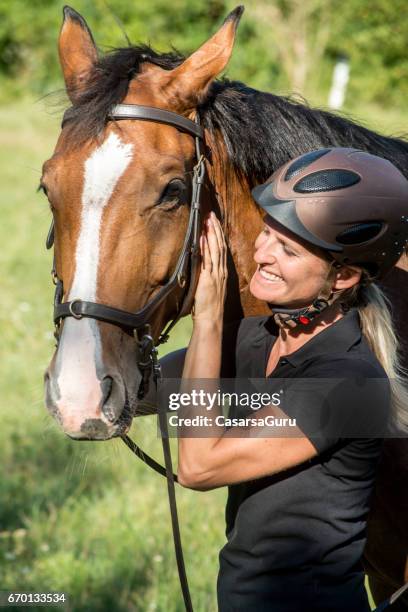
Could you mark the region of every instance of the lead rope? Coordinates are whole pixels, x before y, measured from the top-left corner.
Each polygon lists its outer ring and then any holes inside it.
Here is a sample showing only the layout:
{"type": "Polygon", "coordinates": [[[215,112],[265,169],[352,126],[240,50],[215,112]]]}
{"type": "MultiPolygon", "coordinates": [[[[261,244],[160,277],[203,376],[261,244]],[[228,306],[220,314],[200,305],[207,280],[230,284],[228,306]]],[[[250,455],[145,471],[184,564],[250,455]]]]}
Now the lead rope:
{"type": "MultiPolygon", "coordinates": [[[[165,466],[165,468],[143,452],[127,435],[122,436],[122,440],[136,455],[156,471],[166,477],[174,545],[179,578],[186,612],[193,612],[193,609],[184,562],[176,499],[175,484],[177,477],[173,472],[172,460],[167,419],[167,413],[165,403],[158,401],[158,414],[165,466]]],[[[142,386],[145,379],[145,372],[150,369],[156,390],[156,397],[159,397],[159,386],[162,380],[161,368],[157,356],[157,350],[150,332],[150,326],[146,326],[147,330],[138,344],[141,357],[139,364],[142,375],[142,386]]]]}

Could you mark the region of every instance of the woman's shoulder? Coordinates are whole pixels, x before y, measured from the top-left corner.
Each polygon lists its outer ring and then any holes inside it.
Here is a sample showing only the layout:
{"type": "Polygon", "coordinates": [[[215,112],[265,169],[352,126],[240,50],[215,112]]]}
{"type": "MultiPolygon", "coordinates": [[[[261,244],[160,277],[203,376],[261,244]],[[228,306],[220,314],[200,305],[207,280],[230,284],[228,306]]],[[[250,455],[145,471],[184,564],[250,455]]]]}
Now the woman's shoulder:
{"type": "Polygon", "coordinates": [[[333,377],[387,378],[387,374],[363,332],[358,311],[353,309],[342,318],[314,337],[300,349],[300,354],[311,358],[306,360],[304,366],[308,376],[313,370],[333,377]]]}

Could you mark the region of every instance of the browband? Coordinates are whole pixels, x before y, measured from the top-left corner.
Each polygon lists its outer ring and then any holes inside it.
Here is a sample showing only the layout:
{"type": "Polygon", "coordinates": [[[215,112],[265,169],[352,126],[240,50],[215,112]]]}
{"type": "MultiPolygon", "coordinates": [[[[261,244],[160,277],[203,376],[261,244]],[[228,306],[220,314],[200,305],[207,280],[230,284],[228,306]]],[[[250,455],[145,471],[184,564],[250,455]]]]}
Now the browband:
{"type": "Polygon", "coordinates": [[[109,117],[116,120],[125,119],[136,119],[141,120],[154,121],[171,125],[198,138],[203,139],[203,129],[199,124],[189,119],[170,111],[152,107],[148,107],[140,105],[126,104],[118,104],[112,108],[109,117]]]}
{"type": "MultiPolygon", "coordinates": [[[[129,104],[119,104],[114,106],[108,116],[109,119],[119,120],[134,119],[150,121],[167,124],[172,126],[197,138],[204,139],[204,134],[203,129],[200,124],[171,111],[161,109],[153,107],[129,104]]],[[[62,128],[68,122],[73,119],[75,111],[71,106],[64,113],[61,125],[62,128]]]]}

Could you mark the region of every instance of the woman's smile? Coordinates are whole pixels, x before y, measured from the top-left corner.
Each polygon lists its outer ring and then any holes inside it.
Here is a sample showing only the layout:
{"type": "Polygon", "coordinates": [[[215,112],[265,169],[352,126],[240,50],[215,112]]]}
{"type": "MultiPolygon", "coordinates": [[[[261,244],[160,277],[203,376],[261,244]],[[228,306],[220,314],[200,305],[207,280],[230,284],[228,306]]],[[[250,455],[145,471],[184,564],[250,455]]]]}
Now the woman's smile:
{"type": "Polygon", "coordinates": [[[259,265],[257,269],[256,274],[258,282],[264,282],[268,284],[275,284],[279,282],[283,282],[283,278],[280,276],[270,271],[268,271],[261,265],[259,265]]]}

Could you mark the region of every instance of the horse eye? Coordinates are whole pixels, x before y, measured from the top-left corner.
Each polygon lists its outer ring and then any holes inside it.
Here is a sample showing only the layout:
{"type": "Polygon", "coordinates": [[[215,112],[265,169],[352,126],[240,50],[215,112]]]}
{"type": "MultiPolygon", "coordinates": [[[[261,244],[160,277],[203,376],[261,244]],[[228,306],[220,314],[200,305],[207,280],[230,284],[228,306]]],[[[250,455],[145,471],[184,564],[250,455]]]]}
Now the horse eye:
{"type": "Polygon", "coordinates": [[[186,189],[185,183],[180,179],[174,179],[169,182],[163,191],[159,199],[158,204],[163,204],[165,203],[177,201],[181,203],[183,201],[186,189]]]}

